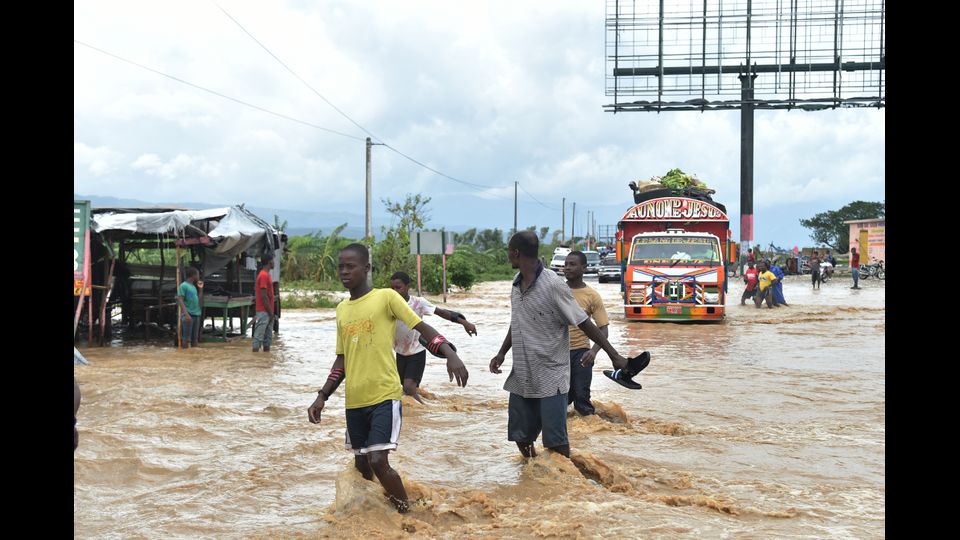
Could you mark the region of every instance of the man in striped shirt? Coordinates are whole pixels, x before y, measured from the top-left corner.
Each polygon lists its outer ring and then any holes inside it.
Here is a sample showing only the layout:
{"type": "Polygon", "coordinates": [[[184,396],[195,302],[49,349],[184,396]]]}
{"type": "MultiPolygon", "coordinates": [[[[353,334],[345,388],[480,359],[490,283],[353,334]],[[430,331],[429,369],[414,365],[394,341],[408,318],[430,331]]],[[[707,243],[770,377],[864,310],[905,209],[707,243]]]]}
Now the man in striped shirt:
{"type": "Polygon", "coordinates": [[[544,272],[544,267],[538,258],[539,239],[532,231],[520,231],[512,236],[508,245],[508,257],[513,267],[519,269],[511,289],[511,326],[497,355],[491,360],[489,368],[492,373],[498,373],[508,351],[513,348],[513,366],[503,388],[510,392],[508,412],[508,440],[516,442],[521,454],[527,457],[535,457],[534,441],[543,431],[543,447],[569,457],[570,451],[566,425],[566,414],[570,381],[569,326],[576,326],[607,352],[615,369],[625,368],[628,360],[620,355],[577,303],[564,280],[551,271],[544,272]]]}

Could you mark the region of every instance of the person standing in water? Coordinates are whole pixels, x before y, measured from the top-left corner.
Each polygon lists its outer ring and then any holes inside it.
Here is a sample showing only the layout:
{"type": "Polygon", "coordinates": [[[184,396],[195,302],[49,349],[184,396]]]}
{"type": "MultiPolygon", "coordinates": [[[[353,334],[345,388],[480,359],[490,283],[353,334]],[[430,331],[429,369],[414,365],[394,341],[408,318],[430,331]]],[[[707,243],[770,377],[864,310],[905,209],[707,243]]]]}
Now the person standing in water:
{"type": "Polygon", "coordinates": [[[274,253],[267,251],[261,257],[261,268],[255,282],[255,317],[253,331],[252,352],[260,352],[261,345],[263,352],[269,352],[271,347],[274,324],[274,292],[272,278],[269,271],[274,267],[274,253]]]}
{"type": "Polygon", "coordinates": [[[570,289],[560,277],[544,268],[538,257],[539,239],[532,231],[520,231],[513,235],[508,244],[508,257],[513,267],[519,270],[511,286],[511,324],[499,352],[490,360],[489,371],[499,374],[507,352],[514,348],[512,369],[503,387],[509,394],[508,417],[508,440],[515,442],[523,457],[536,457],[534,442],[543,433],[542,441],[545,448],[569,457],[570,449],[567,431],[567,411],[570,383],[569,326],[578,326],[589,339],[600,344],[617,370],[627,369],[628,360],[620,355],[577,303],[570,289]]]}
{"type": "Polygon", "coordinates": [[[181,310],[181,348],[186,349],[198,346],[202,312],[201,305],[203,290],[203,282],[199,280],[199,271],[196,267],[190,266],[186,270],[186,279],[178,287],[177,301],[181,310]]]}
{"type": "MultiPolygon", "coordinates": [[[[419,332],[410,328],[402,321],[398,320],[396,324],[396,334],[394,340],[394,349],[396,353],[397,370],[403,386],[404,394],[411,396],[419,402],[423,402],[417,391],[422,380],[426,361],[426,349],[420,341],[421,336],[419,332]]],[[[442,318],[462,325],[468,335],[477,336],[476,326],[466,320],[465,316],[458,312],[436,307],[426,298],[410,295],[409,291],[411,280],[410,276],[404,272],[398,271],[393,274],[390,279],[391,288],[400,294],[414,312],[421,318],[427,315],[434,314],[442,318]]]]}
{"type": "Polygon", "coordinates": [[[809,261],[811,272],[812,287],[815,289],[819,289],[822,281],[821,278],[821,260],[818,251],[814,251],[809,261]]]}
{"type": "MultiPolygon", "coordinates": [[[[585,333],[576,326],[569,326],[570,344],[570,389],[568,395],[568,404],[572,403],[576,411],[583,416],[595,414],[595,410],[591,400],[590,389],[592,381],[592,368],[595,362],[595,357],[600,348],[600,343],[595,343],[589,348],[590,342],[585,333]]],[[[565,257],[564,276],[576,302],[594,322],[604,337],[608,336],[609,318],[602,300],[598,292],[583,281],[583,274],[588,262],[585,255],[582,251],[572,251],[565,257]]]]}
{"type": "Polygon", "coordinates": [[[319,425],[325,403],[345,379],[346,448],[355,454],[355,466],[366,480],[371,480],[375,474],[400,514],[409,511],[409,501],[401,478],[388,462],[389,451],[396,450],[402,421],[402,389],[397,373],[393,347],[397,320],[420,333],[428,342],[428,350],[446,357],[450,381],[456,379],[458,386],[465,387],[468,379],[467,369],[445,338],[419,318],[393,289],[374,289],[368,284],[367,275],[371,267],[367,247],[354,242],[339,252],[338,273],[341,281],[350,293],[350,298],[341,302],[336,309],[336,358],[326,381],[312,405],[308,409],[308,420],[319,425]]]}

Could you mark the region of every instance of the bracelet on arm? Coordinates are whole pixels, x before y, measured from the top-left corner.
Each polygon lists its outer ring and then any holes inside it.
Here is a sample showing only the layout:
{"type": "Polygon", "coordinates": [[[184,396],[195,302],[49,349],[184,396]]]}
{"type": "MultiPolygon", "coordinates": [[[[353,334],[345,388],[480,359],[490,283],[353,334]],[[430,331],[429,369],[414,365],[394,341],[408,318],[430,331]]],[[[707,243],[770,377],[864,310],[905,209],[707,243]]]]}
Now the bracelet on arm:
{"type": "Polygon", "coordinates": [[[427,349],[433,354],[438,356],[442,356],[440,353],[440,348],[443,343],[448,343],[448,341],[442,334],[437,334],[427,345],[427,349]]]}
{"type": "Polygon", "coordinates": [[[457,350],[456,346],[441,335],[439,335],[433,340],[435,341],[439,338],[440,342],[428,342],[421,334],[418,338],[418,342],[436,357],[440,358],[444,358],[444,355],[440,351],[440,345],[445,342],[455,353],[457,350]]]}
{"type": "Polygon", "coordinates": [[[324,392],[322,388],[317,392],[324,395],[325,399],[329,399],[329,396],[333,394],[345,377],[345,374],[343,368],[332,368],[329,374],[327,382],[332,384],[329,394],[324,392]]]}

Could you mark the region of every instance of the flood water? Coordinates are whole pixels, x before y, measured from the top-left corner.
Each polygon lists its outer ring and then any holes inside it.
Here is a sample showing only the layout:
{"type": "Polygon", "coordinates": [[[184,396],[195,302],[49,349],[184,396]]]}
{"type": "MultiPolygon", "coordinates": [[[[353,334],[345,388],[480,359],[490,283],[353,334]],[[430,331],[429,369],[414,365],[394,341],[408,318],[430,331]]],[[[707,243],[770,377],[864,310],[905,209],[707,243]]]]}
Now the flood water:
{"type": "Polygon", "coordinates": [[[426,405],[405,398],[399,448],[389,456],[415,502],[409,514],[399,515],[389,506],[378,483],[364,481],[352,468],[352,454],[344,450],[343,389],[329,400],[320,426],[309,424],[306,413],[335,358],[334,310],[285,310],[272,352],[253,354],[247,339],[180,352],[167,346],[128,344],[81,349],[92,365],[73,368],[84,395],[77,422],[80,438],[74,466],[74,525],[77,538],[261,537],[482,538],[604,537],[873,538],[885,536],[885,283],[863,279],[858,292],[841,276],[814,292],[807,278],[787,277],[784,294],[791,306],[774,309],[738,305],[743,283],[731,284],[726,321],[711,325],[625,322],[617,283],[587,282],[601,293],[611,315],[610,340],[624,356],[650,350],[652,363],[638,378],[644,389],[632,392],[609,381],[600,373],[611,366],[605,352],[598,355],[592,389],[600,416],[568,418],[573,460],[547,453],[525,463],[506,435],[508,394],[501,389],[512,361],[508,354],[501,376],[486,370],[509,326],[509,281],[482,283],[469,292],[450,295],[446,306],[464,313],[478,328],[479,336],[469,338],[460,326],[432,316],[425,319],[454,341],[471,374],[465,390],[448,381],[443,360],[429,357],[423,384],[426,405]]]}

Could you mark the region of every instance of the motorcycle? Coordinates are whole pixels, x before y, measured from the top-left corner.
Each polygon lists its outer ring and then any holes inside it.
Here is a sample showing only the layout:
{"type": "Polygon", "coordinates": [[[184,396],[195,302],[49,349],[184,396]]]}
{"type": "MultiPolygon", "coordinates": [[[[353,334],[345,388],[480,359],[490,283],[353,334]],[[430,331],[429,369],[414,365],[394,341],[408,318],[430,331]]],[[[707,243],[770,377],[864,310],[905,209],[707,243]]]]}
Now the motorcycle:
{"type": "Polygon", "coordinates": [[[871,277],[875,277],[881,280],[885,280],[885,272],[883,264],[884,260],[880,260],[872,264],[861,264],[860,269],[860,279],[868,279],[871,277]]]}

